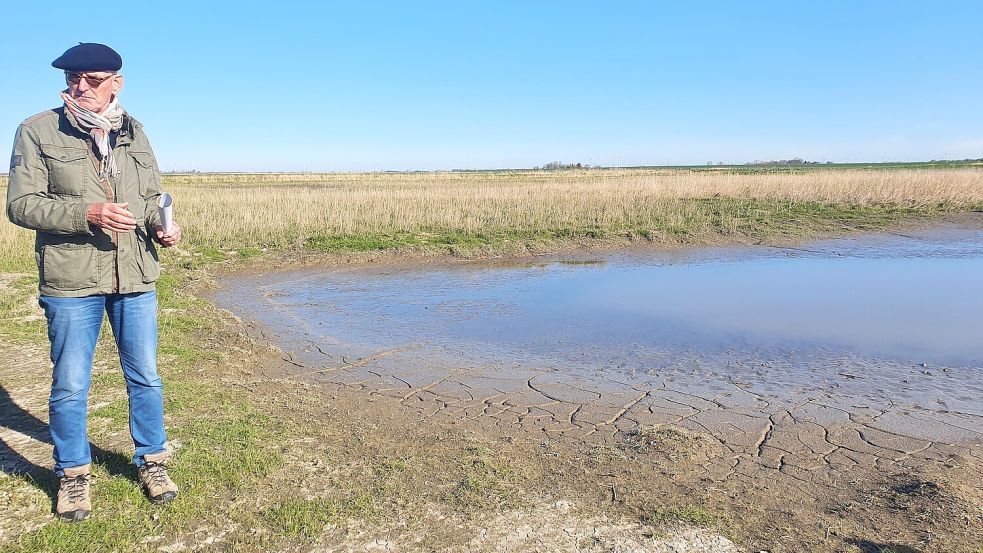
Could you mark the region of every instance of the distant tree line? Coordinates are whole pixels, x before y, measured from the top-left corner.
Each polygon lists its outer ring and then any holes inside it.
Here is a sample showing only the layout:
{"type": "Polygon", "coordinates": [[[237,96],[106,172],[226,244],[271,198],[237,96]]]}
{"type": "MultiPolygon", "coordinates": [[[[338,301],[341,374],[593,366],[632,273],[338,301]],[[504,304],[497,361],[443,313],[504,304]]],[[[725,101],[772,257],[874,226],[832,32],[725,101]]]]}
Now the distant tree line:
{"type": "Polygon", "coordinates": [[[579,163],[565,163],[558,161],[554,161],[543,165],[534,167],[535,170],[551,170],[574,169],[588,169],[592,167],[591,165],[579,163]]]}
{"type": "MultiPolygon", "coordinates": [[[[757,160],[745,164],[745,165],[766,166],[792,166],[815,165],[819,165],[820,162],[804,160],[800,158],[792,158],[794,159],[782,160],[773,160],[769,161],[757,160]]],[[[826,162],[827,164],[831,164],[833,162],[826,162]]]]}

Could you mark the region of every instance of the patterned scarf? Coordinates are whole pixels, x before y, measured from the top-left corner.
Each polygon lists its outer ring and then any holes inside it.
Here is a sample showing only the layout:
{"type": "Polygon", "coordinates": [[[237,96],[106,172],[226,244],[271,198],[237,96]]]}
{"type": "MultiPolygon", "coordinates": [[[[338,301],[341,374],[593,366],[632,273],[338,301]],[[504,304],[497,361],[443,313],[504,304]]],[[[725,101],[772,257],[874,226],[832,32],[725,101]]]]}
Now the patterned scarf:
{"type": "Polygon", "coordinates": [[[117,177],[119,173],[114,153],[110,147],[109,138],[110,133],[121,129],[124,110],[115,97],[101,113],[93,112],[81,106],[70,96],[62,91],[61,96],[64,101],[66,109],[71,112],[81,127],[91,135],[98,149],[100,156],[100,169],[99,176],[104,179],[108,176],[117,177]]]}

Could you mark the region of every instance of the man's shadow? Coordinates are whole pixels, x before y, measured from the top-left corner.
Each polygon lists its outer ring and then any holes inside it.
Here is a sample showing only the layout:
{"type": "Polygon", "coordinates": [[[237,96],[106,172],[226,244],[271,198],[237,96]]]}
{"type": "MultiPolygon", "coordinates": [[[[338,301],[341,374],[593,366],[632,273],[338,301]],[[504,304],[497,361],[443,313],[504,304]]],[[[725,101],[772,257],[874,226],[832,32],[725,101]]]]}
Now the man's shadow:
{"type": "MultiPolygon", "coordinates": [[[[38,466],[0,438],[0,471],[10,475],[21,475],[52,499],[53,507],[57,497],[59,482],[52,469],[38,466]]],[[[39,419],[15,403],[4,387],[0,384],[0,427],[5,427],[43,443],[52,444],[48,424],[39,419]]],[[[90,444],[93,462],[103,466],[110,475],[119,475],[138,483],[137,469],[128,457],[116,452],[108,451],[90,444]]]]}
{"type": "Polygon", "coordinates": [[[863,553],[880,553],[884,552],[901,553],[923,553],[919,549],[894,543],[879,543],[868,540],[856,538],[847,539],[847,542],[856,547],[863,553]]]}

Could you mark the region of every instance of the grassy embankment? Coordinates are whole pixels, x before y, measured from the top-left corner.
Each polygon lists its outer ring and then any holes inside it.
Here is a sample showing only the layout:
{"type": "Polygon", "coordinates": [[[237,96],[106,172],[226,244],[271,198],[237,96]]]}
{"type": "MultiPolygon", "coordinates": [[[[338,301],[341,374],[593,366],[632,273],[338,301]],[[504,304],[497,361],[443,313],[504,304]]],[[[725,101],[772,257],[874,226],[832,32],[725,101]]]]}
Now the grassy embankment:
{"type": "MultiPolygon", "coordinates": [[[[41,551],[132,550],[181,541],[194,546],[217,536],[220,543],[264,550],[317,540],[325,524],[377,518],[383,507],[409,513],[421,489],[432,489],[423,496],[460,512],[506,503],[534,479],[481,446],[462,448],[455,458],[402,457],[398,451],[360,451],[364,443],[350,444],[351,454],[369,460],[338,467],[338,459],[324,459],[332,469],[330,494],[274,483],[294,477],[283,467],[302,457],[312,435],[329,443],[323,424],[304,410],[310,401],[274,409],[278,395],[303,397],[300,389],[263,393],[238,384],[263,358],[260,349],[250,345],[230,319],[187,290],[194,281],[206,279],[212,262],[265,259],[273,262],[298,253],[345,253],[393,249],[466,255],[525,252],[602,241],[621,243],[640,240],[676,244],[799,238],[851,229],[874,229],[905,219],[983,208],[983,172],[978,169],[941,170],[764,172],[751,174],[646,170],[534,172],[290,175],[186,175],[165,177],[164,187],[176,197],[177,217],[185,228],[186,244],[163,255],[167,275],[160,280],[161,364],[166,383],[169,435],[182,446],[172,469],[182,488],[182,499],[168,508],[153,508],[142,499],[127,463],[126,400],[110,340],[101,340],[93,382],[91,434],[93,442],[110,451],[96,466],[97,509],[92,520],[79,526],[52,523],[49,513],[50,476],[0,478],[0,495],[9,524],[0,524],[0,545],[6,550],[41,551]]],[[[45,348],[44,325],[31,306],[35,283],[31,233],[4,222],[0,224],[0,273],[5,274],[0,295],[0,353],[9,358],[45,348]]],[[[17,400],[18,390],[37,386],[37,376],[6,373],[0,383],[17,400]]],[[[697,507],[671,505],[658,512],[689,512],[697,507]]]]}

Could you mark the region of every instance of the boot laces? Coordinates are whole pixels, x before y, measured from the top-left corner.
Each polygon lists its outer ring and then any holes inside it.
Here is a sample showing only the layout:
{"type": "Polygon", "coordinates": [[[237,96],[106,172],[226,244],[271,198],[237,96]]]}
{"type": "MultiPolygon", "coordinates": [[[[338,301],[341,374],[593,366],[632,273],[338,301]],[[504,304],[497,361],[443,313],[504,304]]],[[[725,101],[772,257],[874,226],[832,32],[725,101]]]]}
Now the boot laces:
{"type": "Polygon", "coordinates": [[[163,463],[147,461],[141,468],[148,480],[149,485],[152,487],[160,486],[162,487],[167,485],[167,478],[166,465],[163,463]]]}
{"type": "Polygon", "coordinates": [[[83,500],[88,487],[90,474],[82,474],[74,477],[63,477],[61,483],[61,488],[66,490],[69,503],[76,503],[83,500]]]}

